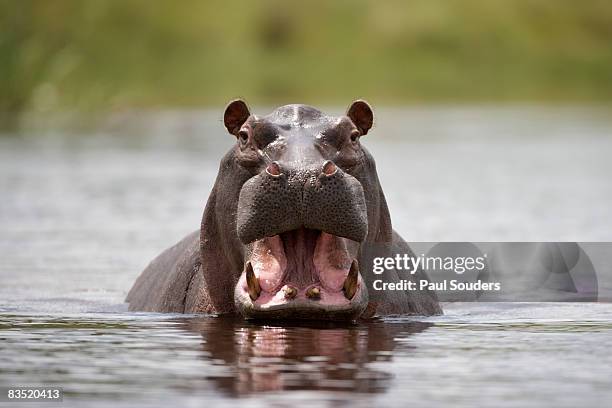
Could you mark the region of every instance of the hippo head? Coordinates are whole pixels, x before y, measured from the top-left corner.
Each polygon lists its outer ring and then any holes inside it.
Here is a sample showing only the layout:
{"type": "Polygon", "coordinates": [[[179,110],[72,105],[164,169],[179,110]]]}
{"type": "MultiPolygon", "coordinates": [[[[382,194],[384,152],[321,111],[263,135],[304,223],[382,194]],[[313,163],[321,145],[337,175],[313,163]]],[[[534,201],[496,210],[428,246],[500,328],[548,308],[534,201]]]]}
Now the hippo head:
{"type": "Polygon", "coordinates": [[[358,260],[362,246],[366,241],[379,239],[383,226],[390,227],[386,205],[379,186],[373,159],[359,141],[373,125],[373,113],[366,101],[355,101],[343,117],[329,116],[311,106],[289,105],[281,107],[266,116],[252,115],[243,100],[230,102],[225,111],[224,122],[228,132],[236,137],[236,144],[221,163],[220,173],[230,173],[220,183],[233,186],[216,194],[224,196],[225,208],[216,208],[222,226],[241,249],[235,253],[240,257],[240,271],[233,290],[235,308],[248,318],[298,318],[344,320],[357,318],[368,305],[368,291],[360,273],[358,260]]]}

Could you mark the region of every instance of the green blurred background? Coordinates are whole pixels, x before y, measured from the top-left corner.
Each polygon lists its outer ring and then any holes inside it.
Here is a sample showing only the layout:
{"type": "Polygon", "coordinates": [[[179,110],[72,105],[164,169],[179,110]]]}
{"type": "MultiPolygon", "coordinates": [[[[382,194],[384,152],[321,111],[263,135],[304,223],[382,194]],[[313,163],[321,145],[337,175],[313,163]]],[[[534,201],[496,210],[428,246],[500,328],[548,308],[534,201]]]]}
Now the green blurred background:
{"type": "Polygon", "coordinates": [[[148,108],[220,107],[233,97],[245,97],[250,103],[272,105],[293,102],[346,105],[351,98],[364,97],[376,104],[518,102],[607,103],[612,100],[612,0],[525,0],[309,1],[162,1],[140,0],[120,1],[0,0],[0,111],[5,113],[72,111],[93,112],[148,108]]]}

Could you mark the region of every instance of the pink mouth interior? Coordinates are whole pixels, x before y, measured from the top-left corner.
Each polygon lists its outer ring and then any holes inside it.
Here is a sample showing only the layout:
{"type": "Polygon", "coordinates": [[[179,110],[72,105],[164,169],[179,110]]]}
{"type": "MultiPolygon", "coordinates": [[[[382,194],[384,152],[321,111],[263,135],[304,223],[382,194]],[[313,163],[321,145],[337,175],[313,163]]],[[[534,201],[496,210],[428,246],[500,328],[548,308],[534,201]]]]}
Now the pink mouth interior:
{"type": "MultiPolygon", "coordinates": [[[[253,302],[256,306],[263,308],[295,302],[316,302],[322,305],[347,305],[351,302],[344,296],[342,289],[350,269],[352,260],[347,250],[345,239],[320,231],[301,228],[274,236],[265,238],[254,242],[250,261],[261,288],[260,296],[253,302]],[[307,291],[313,287],[319,288],[320,297],[316,299],[308,298],[307,291]],[[284,296],[286,287],[294,287],[297,291],[295,297],[289,299],[284,296]]],[[[239,284],[247,292],[247,284],[243,273],[239,284]]]]}

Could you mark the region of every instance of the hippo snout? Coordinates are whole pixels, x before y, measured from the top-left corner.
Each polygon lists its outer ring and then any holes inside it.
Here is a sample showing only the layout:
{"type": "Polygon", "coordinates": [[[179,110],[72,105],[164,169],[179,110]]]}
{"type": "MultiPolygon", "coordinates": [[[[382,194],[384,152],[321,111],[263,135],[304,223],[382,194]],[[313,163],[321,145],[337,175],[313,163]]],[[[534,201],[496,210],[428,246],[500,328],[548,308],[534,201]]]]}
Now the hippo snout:
{"type": "Polygon", "coordinates": [[[367,211],[363,188],[357,179],[343,171],[331,161],[327,160],[308,170],[293,167],[274,162],[270,164],[259,174],[253,177],[244,184],[240,192],[237,211],[237,231],[240,240],[246,244],[265,237],[270,237],[280,233],[304,227],[321,231],[360,242],[365,239],[368,229],[367,211]]]}
{"type": "Polygon", "coordinates": [[[358,180],[341,169],[330,159],[304,169],[303,164],[285,165],[276,161],[271,163],[259,174],[244,183],[239,197],[237,215],[237,230],[239,238],[248,249],[244,269],[235,290],[235,305],[244,316],[252,318],[310,318],[340,320],[350,320],[359,316],[366,306],[368,295],[358,267],[356,244],[365,240],[368,230],[366,205],[363,188],[358,180]]]}

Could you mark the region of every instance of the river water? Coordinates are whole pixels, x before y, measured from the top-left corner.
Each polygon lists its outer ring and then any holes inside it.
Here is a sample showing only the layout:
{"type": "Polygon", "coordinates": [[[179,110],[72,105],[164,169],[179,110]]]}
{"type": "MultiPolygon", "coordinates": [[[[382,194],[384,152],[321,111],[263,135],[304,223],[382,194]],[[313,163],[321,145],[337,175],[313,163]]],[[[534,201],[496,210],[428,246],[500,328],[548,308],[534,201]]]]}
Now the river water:
{"type": "MultiPolygon", "coordinates": [[[[248,406],[318,405],[397,406],[432,404],[436,406],[608,406],[612,400],[612,356],[612,305],[608,303],[446,303],[444,316],[388,318],[354,325],[286,324],[259,324],[221,317],[128,313],[123,299],[137,275],[155,255],[198,227],[202,210],[216,174],[219,157],[232,145],[232,137],[224,133],[219,112],[184,111],[115,115],[92,126],[66,128],[40,120],[19,133],[0,136],[0,386],[52,385],[64,388],[63,406],[169,406],[233,405],[238,401],[248,406]]],[[[362,140],[377,159],[379,175],[390,207],[395,229],[410,241],[612,241],[612,182],[612,114],[603,108],[459,108],[385,109],[377,112],[377,127],[362,140]]]]}

